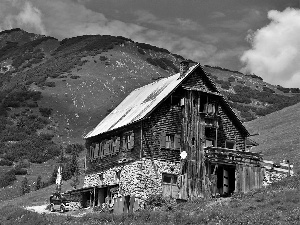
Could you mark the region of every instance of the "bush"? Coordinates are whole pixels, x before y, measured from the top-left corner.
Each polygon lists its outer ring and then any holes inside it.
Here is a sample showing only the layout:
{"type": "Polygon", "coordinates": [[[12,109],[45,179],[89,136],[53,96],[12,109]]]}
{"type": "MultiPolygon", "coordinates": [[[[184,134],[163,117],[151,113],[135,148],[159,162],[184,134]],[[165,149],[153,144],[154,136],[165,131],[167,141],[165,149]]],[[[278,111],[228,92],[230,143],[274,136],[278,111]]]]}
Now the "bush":
{"type": "Polygon", "coordinates": [[[233,83],[231,82],[235,82],[235,78],[231,76],[231,77],[228,78],[228,82],[233,83]]]}
{"type": "Polygon", "coordinates": [[[263,89],[263,91],[270,93],[275,93],[275,91],[269,88],[264,86],[263,89]]]}
{"type": "Polygon", "coordinates": [[[30,192],[30,186],[29,186],[27,177],[24,177],[23,181],[22,179],[21,188],[21,194],[23,195],[30,192]]]}
{"type": "Polygon", "coordinates": [[[147,54],[146,53],[143,49],[139,48],[138,47],[138,52],[143,55],[147,54]]]}
{"type": "Polygon", "coordinates": [[[14,170],[15,175],[27,175],[27,170],[19,166],[15,166],[13,170],[14,170]]]}
{"type": "Polygon", "coordinates": [[[1,175],[0,176],[0,188],[6,187],[12,184],[16,179],[15,173],[14,170],[9,170],[9,171],[1,175]]]}
{"type": "Polygon", "coordinates": [[[0,166],[12,166],[13,164],[14,163],[6,159],[0,159],[0,166]]]}
{"type": "Polygon", "coordinates": [[[105,61],[109,59],[105,56],[100,56],[99,60],[100,58],[100,61],[105,61]]]}
{"type": "Polygon", "coordinates": [[[77,79],[81,77],[77,75],[73,75],[69,77],[72,79],[77,79]]]}
{"type": "Polygon", "coordinates": [[[48,117],[52,114],[52,110],[53,109],[49,108],[44,107],[46,108],[41,107],[40,109],[39,107],[39,112],[40,112],[42,116],[47,117],[48,117]]]}
{"type": "Polygon", "coordinates": [[[154,46],[150,45],[151,44],[141,43],[137,43],[136,45],[140,48],[146,50],[151,50],[157,52],[165,53],[169,54],[170,52],[168,50],[154,46]]]}
{"type": "Polygon", "coordinates": [[[43,185],[41,176],[39,175],[37,178],[35,185],[35,190],[40,190],[38,189],[42,188],[43,185]]]}
{"type": "Polygon", "coordinates": [[[263,81],[263,78],[257,75],[253,74],[247,74],[244,76],[247,76],[253,78],[258,79],[262,81],[263,81]]]}
{"type": "Polygon", "coordinates": [[[84,146],[80,144],[76,143],[77,144],[71,144],[67,145],[66,149],[65,150],[66,153],[69,154],[77,154],[77,155],[84,150],[84,146]]]}
{"type": "Polygon", "coordinates": [[[55,87],[55,85],[56,87],[55,82],[45,82],[44,85],[48,87],[55,87]]]}

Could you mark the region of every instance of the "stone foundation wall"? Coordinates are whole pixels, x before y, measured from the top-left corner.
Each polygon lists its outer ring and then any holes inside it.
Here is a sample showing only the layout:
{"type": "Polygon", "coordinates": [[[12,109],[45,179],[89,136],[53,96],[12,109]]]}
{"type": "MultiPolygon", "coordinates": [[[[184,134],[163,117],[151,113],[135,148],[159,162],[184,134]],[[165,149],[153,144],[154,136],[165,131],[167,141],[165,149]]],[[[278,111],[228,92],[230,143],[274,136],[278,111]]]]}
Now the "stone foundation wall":
{"type": "Polygon", "coordinates": [[[153,160],[144,158],[142,159],[126,165],[114,167],[103,172],[85,175],[84,187],[103,186],[119,185],[119,194],[124,195],[133,195],[143,200],[147,199],[150,195],[154,194],[158,194],[162,193],[162,174],[165,173],[178,175],[180,172],[180,163],[162,161],[158,160],[153,160]]]}
{"type": "Polygon", "coordinates": [[[265,173],[265,175],[263,181],[263,186],[267,186],[273,183],[281,180],[289,176],[288,175],[287,173],[279,173],[275,171],[270,171],[266,170],[265,173]]]}

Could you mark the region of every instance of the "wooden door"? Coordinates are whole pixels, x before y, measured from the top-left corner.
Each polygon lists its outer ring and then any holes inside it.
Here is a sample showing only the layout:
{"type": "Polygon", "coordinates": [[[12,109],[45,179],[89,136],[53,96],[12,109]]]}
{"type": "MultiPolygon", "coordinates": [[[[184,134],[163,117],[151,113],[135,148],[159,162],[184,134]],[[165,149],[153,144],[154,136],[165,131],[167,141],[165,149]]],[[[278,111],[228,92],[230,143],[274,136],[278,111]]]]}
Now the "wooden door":
{"type": "Polygon", "coordinates": [[[223,171],[223,194],[226,195],[229,193],[229,177],[228,170],[224,168],[223,171]]]}
{"type": "Polygon", "coordinates": [[[177,180],[177,176],[172,174],[163,174],[163,181],[162,185],[163,195],[165,197],[178,198],[178,191],[177,180]]]}

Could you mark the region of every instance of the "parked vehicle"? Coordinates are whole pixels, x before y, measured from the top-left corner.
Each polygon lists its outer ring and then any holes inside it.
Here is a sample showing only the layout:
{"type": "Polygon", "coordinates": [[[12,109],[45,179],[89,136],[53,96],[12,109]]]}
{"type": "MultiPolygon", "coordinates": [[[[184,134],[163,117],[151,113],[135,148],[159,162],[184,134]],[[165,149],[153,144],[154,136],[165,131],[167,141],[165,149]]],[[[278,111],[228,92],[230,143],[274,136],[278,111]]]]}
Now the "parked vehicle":
{"type": "Polygon", "coordinates": [[[63,213],[68,210],[68,206],[69,206],[70,199],[67,198],[68,196],[61,193],[55,193],[50,196],[50,211],[53,212],[57,210],[58,210],[62,213],[63,213]]]}

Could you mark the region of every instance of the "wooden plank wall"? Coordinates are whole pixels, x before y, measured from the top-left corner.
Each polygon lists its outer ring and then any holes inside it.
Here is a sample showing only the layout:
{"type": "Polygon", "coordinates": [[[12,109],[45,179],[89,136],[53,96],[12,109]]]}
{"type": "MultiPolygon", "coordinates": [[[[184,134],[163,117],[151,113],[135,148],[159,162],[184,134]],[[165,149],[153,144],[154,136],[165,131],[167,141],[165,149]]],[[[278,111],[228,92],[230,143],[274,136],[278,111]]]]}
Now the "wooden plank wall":
{"type": "Polygon", "coordinates": [[[264,172],[263,168],[250,165],[237,165],[236,167],[235,180],[235,192],[239,192],[246,193],[254,189],[261,188],[264,176],[264,172]]]}
{"type": "Polygon", "coordinates": [[[203,121],[201,121],[201,117],[198,108],[200,104],[201,99],[197,92],[187,91],[185,96],[183,116],[182,126],[183,148],[187,153],[187,175],[188,173],[187,182],[187,198],[192,199],[204,196],[206,191],[206,186],[205,179],[206,169],[204,161],[204,155],[203,144],[204,136],[203,132],[204,128],[203,121]],[[196,104],[193,102],[196,101],[196,104]]]}

